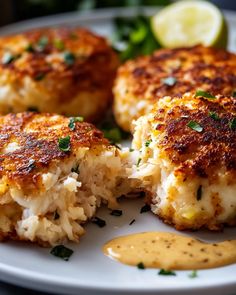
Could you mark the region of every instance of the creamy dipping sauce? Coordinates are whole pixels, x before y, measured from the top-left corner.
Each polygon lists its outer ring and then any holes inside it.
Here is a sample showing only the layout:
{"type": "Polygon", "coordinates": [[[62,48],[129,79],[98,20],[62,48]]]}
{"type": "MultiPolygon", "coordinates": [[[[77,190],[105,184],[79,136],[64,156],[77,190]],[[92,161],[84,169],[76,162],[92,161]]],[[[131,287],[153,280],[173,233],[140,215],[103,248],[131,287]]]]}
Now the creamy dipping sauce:
{"type": "Polygon", "coordinates": [[[122,263],[135,266],[142,262],[146,268],[160,268],[168,270],[190,270],[214,268],[231,264],[236,263],[236,240],[225,241],[218,243],[205,243],[193,238],[183,236],[172,233],[162,232],[146,232],[142,233],[134,234],[118,237],[106,243],[103,248],[104,254],[122,263]]]}

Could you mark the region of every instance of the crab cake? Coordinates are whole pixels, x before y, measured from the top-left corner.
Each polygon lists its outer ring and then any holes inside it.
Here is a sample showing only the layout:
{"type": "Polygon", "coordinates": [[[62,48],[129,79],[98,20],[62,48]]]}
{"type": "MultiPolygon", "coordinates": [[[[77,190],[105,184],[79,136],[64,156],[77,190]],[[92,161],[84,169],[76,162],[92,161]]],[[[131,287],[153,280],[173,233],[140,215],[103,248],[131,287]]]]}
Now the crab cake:
{"type": "Polygon", "coordinates": [[[133,149],[140,151],[130,172],[130,177],[141,179],[144,187],[151,193],[150,200],[152,211],[167,223],[172,224],[178,229],[197,229],[204,227],[213,230],[220,229],[224,224],[235,225],[236,216],[236,100],[232,97],[217,96],[209,98],[196,97],[189,93],[180,98],[174,98],[166,97],[158,101],[150,114],[139,118],[136,122],[133,144],[133,149]]]}
{"type": "Polygon", "coordinates": [[[66,240],[77,241],[84,232],[82,225],[95,214],[95,210],[102,203],[108,204],[111,209],[117,206],[116,198],[127,191],[122,178],[125,174],[124,162],[119,150],[114,146],[110,145],[101,132],[89,123],[81,123],[81,118],[67,118],[59,115],[41,114],[26,112],[17,114],[10,114],[0,117],[0,235],[1,239],[27,240],[47,245],[52,245],[66,240]]]}
{"type": "Polygon", "coordinates": [[[114,107],[115,116],[118,123],[124,130],[130,131],[132,120],[137,118],[149,112],[156,101],[165,96],[172,96],[180,97],[187,92],[195,92],[196,89],[201,89],[209,92],[215,95],[220,94],[230,96],[236,89],[236,55],[223,50],[216,49],[199,46],[189,48],[169,49],[163,49],[156,51],[153,55],[145,57],[141,57],[135,60],[129,61],[119,68],[113,92],[115,96],[114,107]]]}
{"type": "Polygon", "coordinates": [[[112,93],[111,89],[114,77],[118,64],[118,60],[116,55],[104,38],[95,35],[87,30],[79,28],[48,28],[31,31],[17,35],[8,36],[0,38],[0,113],[5,114],[11,112],[16,113],[35,109],[41,112],[54,112],[70,116],[82,116],[89,121],[93,121],[101,117],[111,101],[112,93]]]}

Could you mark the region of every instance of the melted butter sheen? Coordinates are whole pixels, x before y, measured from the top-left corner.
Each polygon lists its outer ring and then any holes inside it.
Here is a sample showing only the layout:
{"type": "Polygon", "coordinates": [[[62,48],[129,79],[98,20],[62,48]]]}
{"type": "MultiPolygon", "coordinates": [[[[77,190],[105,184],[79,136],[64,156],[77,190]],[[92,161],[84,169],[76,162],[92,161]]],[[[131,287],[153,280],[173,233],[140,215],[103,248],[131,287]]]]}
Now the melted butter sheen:
{"type": "Polygon", "coordinates": [[[116,238],[106,243],[103,248],[104,254],[122,263],[135,266],[141,262],[148,268],[159,268],[177,270],[189,270],[214,268],[234,263],[236,263],[236,240],[227,241],[211,244],[202,242],[196,239],[191,238],[171,233],[161,232],[146,232],[142,233],[134,234],[116,238]]]}

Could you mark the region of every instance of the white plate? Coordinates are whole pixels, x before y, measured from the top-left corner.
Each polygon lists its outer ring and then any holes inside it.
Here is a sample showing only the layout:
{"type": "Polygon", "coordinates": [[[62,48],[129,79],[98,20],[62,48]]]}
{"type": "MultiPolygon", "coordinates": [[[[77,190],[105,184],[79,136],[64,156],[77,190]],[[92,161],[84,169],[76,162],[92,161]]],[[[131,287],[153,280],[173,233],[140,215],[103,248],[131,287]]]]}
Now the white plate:
{"type": "MultiPolygon", "coordinates": [[[[108,240],[116,236],[150,230],[176,232],[173,228],[164,224],[156,217],[149,213],[140,214],[139,211],[143,200],[126,200],[120,202],[123,210],[123,216],[119,217],[110,216],[108,209],[101,209],[97,215],[107,221],[107,226],[99,229],[95,224],[90,224],[86,227],[87,233],[82,239],[79,245],[68,245],[75,251],[69,262],[65,262],[49,254],[49,249],[44,249],[34,245],[13,242],[0,244],[0,280],[39,290],[50,291],[58,293],[93,295],[120,294],[124,295],[139,294],[200,294],[232,294],[236,289],[236,265],[209,270],[202,270],[198,272],[198,277],[194,279],[187,277],[190,272],[178,271],[176,277],[162,277],[157,275],[157,270],[153,269],[143,270],[120,264],[104,256],[101,250],[102,245],[108,240]],[[137,220],[131,227],[129,223],[133,219],[137,220]]],[[[36,27],[61,24],[70,25],[82,25],[88,27],[101,34],[106,35],[112,34],[112,19],[116,16],[128,16],[133,15],[138,11],[133,9],[117,9],[113,10],[102,10],[87,14],[71,13],[53,17],[48,17],[11,25],[1,29],[0,34],[13,33],[36,27]]],[[[206,241],[217,241],[236,238],[236,229],[227,229],[222,233],[211,233],[207,232],[187,233],[182,234],[193,236],[206,241]]],[[[230,28],[230,50],[236,51],[236,13],[230,12],[225,12],[230,28]]],[[[144,8],[140,10],[148,14],[153,14],[157,8],[144,8]]]]}

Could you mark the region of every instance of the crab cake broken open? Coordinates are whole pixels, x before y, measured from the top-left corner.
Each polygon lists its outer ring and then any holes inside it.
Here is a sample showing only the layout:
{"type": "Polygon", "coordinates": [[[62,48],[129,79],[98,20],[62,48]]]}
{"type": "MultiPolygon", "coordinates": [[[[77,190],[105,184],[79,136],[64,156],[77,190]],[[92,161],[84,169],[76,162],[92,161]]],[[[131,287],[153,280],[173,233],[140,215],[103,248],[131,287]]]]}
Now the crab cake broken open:
{"type": "Polygon", "coordinates": [[[136,123],[133,144],[133,148],[139,152],[135,163],[130,171],[130,177],[137,178],[141,180],[145,189],[152,193],[149,201],[152,205],[152,211],[166,222],[172,224],[178,229],[197,229],[204,227],[213,230],[220,229],[224,224],[235,225],[236,217],[236,101],[234,97],[214,96],[208,98],[186,94],[180,98],[174,98],[166,97],[158,101],[151,113],[138,119],[136,123]]]}
{"type": "Polygon", "coordinates": [[[236,89],[236,55],[223,50],[198,46],[193,47],[173,49],[163,49],[156,51],[153,55],[138,58],[127,62],[119,68],[114,88],[114,111],[117,122],[125,131],[131,131],[132,120],[137,119],[142,115],[146,114],[151,110],[154,103],[159,99],[165,96],[180,97],[187,92],[191,92],[195,93],[196,89],[201,89],[209,92],[215,95],[220,94],[230,96],[236,89]]]}
{"type": "Polygon", "coordinates": [[[89,121],[93,121],[102,117],[104,112],[110,104],[112,96],[111,90],[115,74],[118,64],[118,60],[117,56],[108,43],[105,38],[96,35],[84,29],[78,28],[44,28],[30,31],[15,35],[0,37],[0,113],[5,114],[11,112],[16,113],[31,110],[37,110],[41,112],[51,112],[71,116],[75,116],[79,114],[89,121]]]}
{"type": "Polygon", "coordinates": [[[116,207],[116,198],[126,192],[126,188],[122,179],[125,173],[120,152],[116,147],[109,144],[107,140],[103,138],[103,134],[91,124],[82,122],[81,118],[68,118],[58,115],[26,113],[12,114],[0,117],[0,235],[1,239],[27,240],[44,244],[55,244],[66,240],[77,241],[84,232],[82,224],[94,215],[96,209],[102,203],[108,204],[110,208],[116,207]]]}

